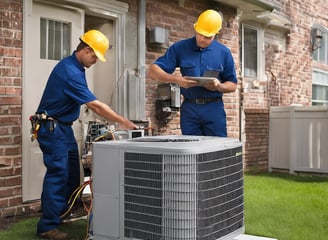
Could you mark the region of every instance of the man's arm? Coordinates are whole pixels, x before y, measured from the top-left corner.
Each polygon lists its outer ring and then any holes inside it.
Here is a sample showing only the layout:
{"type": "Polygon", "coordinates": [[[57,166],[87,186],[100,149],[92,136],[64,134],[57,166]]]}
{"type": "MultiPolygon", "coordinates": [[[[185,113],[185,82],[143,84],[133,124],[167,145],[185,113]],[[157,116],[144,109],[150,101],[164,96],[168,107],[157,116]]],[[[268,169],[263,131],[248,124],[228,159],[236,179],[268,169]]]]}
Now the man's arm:
{"type": "Polygon", "coordinates": [[[236,90],[237,86],[237,84],[233,82],[229,81],[222,83],[217,79],[210,81],[202,86],[211,91],[218,91],[222,93],[227,93],[234,92],[236,90]]]}
{"type": "Polygon", "coordinates": [[[124,128],[129,129],[136,129],[139,127],[132,122],[118,114],[114,111],[106,104],[98,100],[94,100],[85,104],[93,111],[100,116],[112,122],[116,122],[122,125],[124,128]]]}
{"type": "Polygon", "coordinates": [[[148,74],[148,75],[151,79],[156,80],[167,83],[175,83],[179,85],[181,87],[187,88],[196,86],[198,84],[197,81],[191,80],[189,80],[181,76],[179,76],[172,74],[167,73],[163,70],[157,65],[156,64],[152,64],[149,69],[148,74]]]}

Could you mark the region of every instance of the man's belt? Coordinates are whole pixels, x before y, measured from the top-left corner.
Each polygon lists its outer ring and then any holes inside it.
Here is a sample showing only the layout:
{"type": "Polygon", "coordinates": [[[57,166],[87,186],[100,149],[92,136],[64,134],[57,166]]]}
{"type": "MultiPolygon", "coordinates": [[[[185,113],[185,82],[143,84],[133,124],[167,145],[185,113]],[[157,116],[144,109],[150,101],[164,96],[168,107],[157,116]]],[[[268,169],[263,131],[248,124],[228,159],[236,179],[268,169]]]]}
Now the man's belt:
{"type": "Polygon", "coordinates": [[[63,122],[58,120],[54,120],[56,121],[60,124],[64,125],[65,126],[72,126],[73,124],[73,122],[63,122]]]}
{"type": "Polygon", "coordinates": [[[40,122],[44,122],[49,121],[54,122],[67,126],[72,126],[73,124],[73,122],[64,122],[57,119],[55,119],[52,117],[48,116],[46,112],[41,112],[43,113],[37,113],[30,117],[33,117],[39,121],[40,122]]]}
{"type": "Polygon", "coordinates": [[[72,126],[73,124],[73,122],[63,122],[59,120],[55,119],[51,117],[48,117],[46,121],[52,121],[56,123],[58,123],[65,126],[72,126]]]}
{"type": "Polygon", "coordinates": [[[46,112],[41,112],[43,113],[35,113],[35,114],[30,116],[29,119],[31,123],[31,131],[30,129],[31,135],[31,141],[33,142],[38,136],[38,132],[42,123],[43,125],[45,122],[49,122],[49,131],[52,132],[55,130],[57,122],[58,123],[66,126],[70,126],[74,123],[72,122],[65,122],[59,121],[47,115],[46,112]]]}
{"type": "Polygon", "coordinates": [[[186,99],[184,100],[191,103],[200,104],[207,104],[213,102],[220,102],[222,101],[222,97],[213,97],[211,98],[198,98],[186,99]]]}

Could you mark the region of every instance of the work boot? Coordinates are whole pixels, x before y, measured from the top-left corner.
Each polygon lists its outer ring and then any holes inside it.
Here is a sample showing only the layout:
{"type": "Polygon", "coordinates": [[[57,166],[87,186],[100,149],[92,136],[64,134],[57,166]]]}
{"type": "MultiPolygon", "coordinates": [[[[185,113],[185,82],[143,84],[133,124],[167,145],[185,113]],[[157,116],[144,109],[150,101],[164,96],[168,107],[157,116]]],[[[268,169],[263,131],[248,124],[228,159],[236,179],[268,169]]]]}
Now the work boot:
{"type": "Polygon", "coordinates": [[[69,235],[66,233],[62,232],[57,229],[53,229],[46,232],[40,233],[38,233],[37,236],[43,239],[60,240],[65,240],[69,239],[69,235]]]}

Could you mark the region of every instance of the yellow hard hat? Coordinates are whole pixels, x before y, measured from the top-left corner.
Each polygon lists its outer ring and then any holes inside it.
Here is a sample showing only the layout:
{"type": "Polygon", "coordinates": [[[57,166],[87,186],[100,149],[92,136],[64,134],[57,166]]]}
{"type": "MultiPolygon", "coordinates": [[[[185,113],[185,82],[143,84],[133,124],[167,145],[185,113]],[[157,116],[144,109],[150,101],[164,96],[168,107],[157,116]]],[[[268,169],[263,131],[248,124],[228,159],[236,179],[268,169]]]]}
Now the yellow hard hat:
{"type": "Polygon", "coordinates": [[[195,31],[204,36],[209,37],[213,36],[219,32],[222,26],[222,18],[220,14],[216,11],[211,9],[205,11],[200,14],[197,21],[194,25],[194,27],[195,31]]]}
{"type": "Polygon", "coordinates": [[[104,34],[97,30],[89,30],[80,37],[80,40],[87,44],[90,48],[92,48],[96,55],[100,60],[104,62],[106,61],[105,56],[105,54],[109,47],[109,41],[107,37],[104,34]]]}

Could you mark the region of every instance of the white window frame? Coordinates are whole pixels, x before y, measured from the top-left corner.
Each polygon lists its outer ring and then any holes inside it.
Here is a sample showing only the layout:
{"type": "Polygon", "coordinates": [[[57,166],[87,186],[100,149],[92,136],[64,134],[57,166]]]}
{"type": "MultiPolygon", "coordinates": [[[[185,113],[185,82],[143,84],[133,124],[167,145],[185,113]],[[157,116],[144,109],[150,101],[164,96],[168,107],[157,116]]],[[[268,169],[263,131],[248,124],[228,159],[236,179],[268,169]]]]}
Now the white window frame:
{"type": "Polygon", "coordinates": [[[265,74],[265,63],[264,42],[264,29],[256,25],[252,25],[243,23],[242,26],[242,41],[241,45],[242,49],[241,59],[242,69],[242,76],[248,78],[262,81],[266,79],[265,74]],[[245,28],[256,30],[257,36],[257,68],[256,77],[251,77],[245,76],[245,45],[244,43],[245,39],[244,32],[245,28]]]}
{"type": "MultiPolygon", "coordinates": [[[[323,71],[318,69],[314,69],[312,75],[312,88],[313,90],[313,86],[320,86],[328,89],[328,73],[327,71],[323,71]],[[323,74],[325,75],[327,80],[321,81],[317,79],[315,79],[315,72],[317,72],[319,74],[323,74]]],[[[313,93],[312,95],[312,105],[328,105],[328,96],[327,94],[326,99],[313,99],[313,93]]]]}

